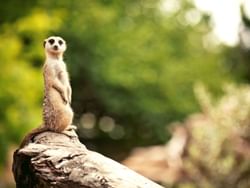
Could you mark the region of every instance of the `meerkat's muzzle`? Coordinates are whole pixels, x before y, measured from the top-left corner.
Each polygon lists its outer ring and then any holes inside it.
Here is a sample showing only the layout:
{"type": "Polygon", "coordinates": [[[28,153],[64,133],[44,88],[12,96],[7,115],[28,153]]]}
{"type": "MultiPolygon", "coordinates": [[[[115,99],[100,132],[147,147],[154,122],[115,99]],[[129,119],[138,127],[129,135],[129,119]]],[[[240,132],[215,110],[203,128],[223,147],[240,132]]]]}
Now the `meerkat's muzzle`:
{"type": "Polygon", "coordinates": [[[53,50],[57,50],[56,51],[58,50],[58,46],[56,44],[54,47],[53,45],[53,50]]]}

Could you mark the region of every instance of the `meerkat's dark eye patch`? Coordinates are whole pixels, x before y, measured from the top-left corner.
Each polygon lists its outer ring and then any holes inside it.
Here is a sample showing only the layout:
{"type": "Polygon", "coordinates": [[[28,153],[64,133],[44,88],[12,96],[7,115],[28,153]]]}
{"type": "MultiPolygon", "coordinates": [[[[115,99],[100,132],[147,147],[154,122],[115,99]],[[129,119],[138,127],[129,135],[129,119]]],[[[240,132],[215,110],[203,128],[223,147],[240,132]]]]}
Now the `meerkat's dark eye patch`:
{"type": "Polygon", "coordinates": [[[58,41],[59,45],[62,45],[64,43],[62,42],[64,41],[60,40],[58,41]]]}
{"type": "Polygon", "coordinates": [[[48,41],[51,45],[56,41],[54,39],[49,39],[48,41]]]}

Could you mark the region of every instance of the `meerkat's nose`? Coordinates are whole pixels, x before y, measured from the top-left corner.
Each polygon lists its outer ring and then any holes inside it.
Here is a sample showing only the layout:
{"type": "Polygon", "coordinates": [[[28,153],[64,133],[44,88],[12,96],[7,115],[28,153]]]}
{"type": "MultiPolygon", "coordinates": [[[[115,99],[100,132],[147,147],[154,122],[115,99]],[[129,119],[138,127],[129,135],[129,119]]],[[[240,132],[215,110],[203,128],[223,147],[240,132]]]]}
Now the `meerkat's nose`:
{"type": "Polygon", "coordinates": [[[56,45],[54,46],[53,47],[54,50],[58,50],[58,46],[56,45]]]}

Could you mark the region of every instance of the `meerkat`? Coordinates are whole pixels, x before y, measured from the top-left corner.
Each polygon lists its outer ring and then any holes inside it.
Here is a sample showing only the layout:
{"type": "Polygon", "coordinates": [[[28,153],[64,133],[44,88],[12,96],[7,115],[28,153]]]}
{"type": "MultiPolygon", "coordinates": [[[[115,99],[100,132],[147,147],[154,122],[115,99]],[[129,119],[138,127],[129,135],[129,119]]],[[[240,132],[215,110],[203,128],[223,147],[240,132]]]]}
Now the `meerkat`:
{"type": "Polygon", "coordinates": [[[61,37],[57,36],[52,36],[46,39],[45,39],[43,44],[45,52],[46,59],[43,67],[44,89],[43,112],[43,122],[42,126],[32,131],[22,142],[21,147],[25,145],[31,138],[40,133],[46,131],[50,131],[59,133],[63,133],[69,135],[69,130],[77,128],[72,125],[73,115],[73,111],[71,107],[72,91],[70,84],[66,65],[63,60],[63,55],[67,47],[65,41],[61,37]]]}
{"type": "Polygon", "coordinates": [[[66,49],[66,43],[61,37],[53,36],[45,40],[44,44],[46,59],[43,69],[44,85],[45,83],[44,92],[43,115],[44,128],[45,126],[49,130],[56,132],[62,132],[68,128],[72,123],[73,116],[73,112],[70,105],[71,103],[71,98],[72,92],[70,84],[67,70],[66,65],[63,60],[63,55],[66,49]]]}

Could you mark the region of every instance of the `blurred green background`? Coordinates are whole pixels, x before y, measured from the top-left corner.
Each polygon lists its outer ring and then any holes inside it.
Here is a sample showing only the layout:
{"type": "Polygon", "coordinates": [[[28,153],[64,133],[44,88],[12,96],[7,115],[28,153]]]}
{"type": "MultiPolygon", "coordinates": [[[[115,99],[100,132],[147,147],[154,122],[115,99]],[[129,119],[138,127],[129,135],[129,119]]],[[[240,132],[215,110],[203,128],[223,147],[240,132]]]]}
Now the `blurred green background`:
{"type": "MultiPolygon", "coordinates": [[[[26,133],[41,124],[42,99],[43,95],[42,66],[44,61],[43,40],[51,35],[60,35],[67,41],[68,47],[65,58],[70,75],[73,92],[73,107],[75,114],[74,122],[78,127],[78,133],[81,140],[89,148],[97,151],[117,160],[123,160],[132,149],[138,146],[145,146],[166,143],[171,136],[167,126],[174,121],[183,121],[188,115],[201,110],[194,89],[197,84],[205,86],[214,99],[218,100],[224,93],[223,89],[225,85],[234,83],[236,92],[241,84],[248,84],[250,80],[250,12],[246,2],[238,3],[239,17],[240,21],[237,30],[239,38],[236,42],[232,44],[221,41],[214,31],[216,24],[211,13],[196,7],[198,1],[186,0],[69,0],[9,0],[1,2],[0,11],[0,176],[0,187],[6,187],[11,184],[11,175],[7,171],[10,165],[11,154],[26,133]]],[[[230,22],[232,18],[225,15],[224,22],[230,22]]],[[[210,133],[212,137],[219,133],[215,131],[210,133]]],[[[193,187],[192,183],[181,187],[193,187]]],[[[220,12],[223,16],[224,11],[222,6],[220,12]]],[[[199,187],[209,187],[206,183],[199,187]]],[[[241,122],[248,127],[248,122],[241,122]]],[[[215,184],[210,187],[221,187],[215,184]]],[[[250,168],[248,164],[247,169],[250,174],[250,168]]],[[[249,162],[249,158],[243,160],[249,162]]]]}

